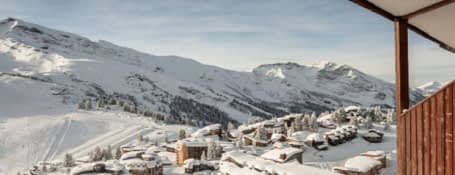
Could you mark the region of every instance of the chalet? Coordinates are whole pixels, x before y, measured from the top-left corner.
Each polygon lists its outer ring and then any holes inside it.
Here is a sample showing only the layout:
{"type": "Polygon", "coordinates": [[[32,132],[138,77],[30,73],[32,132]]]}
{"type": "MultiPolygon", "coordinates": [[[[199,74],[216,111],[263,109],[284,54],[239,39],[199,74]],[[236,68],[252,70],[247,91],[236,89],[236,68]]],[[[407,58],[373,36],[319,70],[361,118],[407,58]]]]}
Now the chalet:
{"type": "Polygon", "coordinates": [[[246,135],[244,136],[243,137],[243,142],[245,146],[251,145],[261,147],[266,147],[269,143],[269,141],[260,139],[247,135],[246,135]]]}
{"type": "Polygon", "coordinates": [[[271,160],[278,163],[283,163],[287,162],[291,160],[296,160],[300,163],[302,163],[302,160],[303,150],[301,149],[290,147],[286,147],[282,148],[275,148],[269,151],[268,151],[261,155],[261,158],[263,158],[267,160],[271,160]]]}
{"type": "Polygon", "coordinates": [[[195,172],[208,170],[213,171],[219,168],[218,167],[218,166],[208,161],[202,160],[188,159],[184,161],[184,165],[183,165],[185,173],[193,173],[195,172]]]}
{"type": "Polygon", "coordinates": [[[239,175],[234,172],[246,172],[249,174],[261,174],[272,175],[287,174],[291,175],[298,174],[324,175],[332,175],[336,174],[329,171],[301,164],[296,161],[289,161],[285,163],[280,163],[251,155],[241,151],[231,151],[223,154],[222,159],[220,163],[221,167],[220,168],[221,174],[226,175],[239,175]],[[229,166],[229,168],[225,168],[224,166],[229,166]]]}
{"type": "Polygon", "coordinates": [[[371,130],[368,130],[367,133],[362,134],[362,138],[363,138],[367,141],[371,143],[380,143],[384,140],[383,139],[384,134],[383,133],[377,130],[373,130],[375,129],[371,130]]]}
{"type": "Polygon", "coordinates": [[[386,168],[387,164],[387,161],[386,156],[384,151],[367,151],[369,152],[362,153],[359,155],[369,157],[379,161],[381,162],[382,168],[386,168]]]}
{"type": "Polygon", "coordinates": [[[162,170],[163,165],[162,164],[161,159],[157,154],[148,152],[140,151],[132,151],[122,154],[122,155],[120,159],[120,163],[124,165],[126,170],[129,172],[134,175],[162,175],[163,169],[162,170]]]}
{"type": "Polygon", "coordinates": [[[94,174],[96,173],[99,174],[109,174],[118,175],[122,174],[124,169],[124,165],[121,164],[117,161],[109,161],[105,162],[101,162],[87,163],[79,165],[71,169],[70,175],[75,175],[94,174]]]}
{"type": "Polygon", "coordinates": [[[144,160],[136,158],[137,159],[130,159],[122,161],[122,164],[124,164],[127,171],[133,175],[162,175],[163,173],[163,169],[161,163],[160,164],[159,160],[151,161],[144,160]]]}
{"type": "Polygon", "coordinates": [[[222,125],[220,124],[213,124],[204,127],[198,130],[191,134],[191,137],[200,138],[200,137],[213,136],[218,136],[220,139],[222,136],[222,125]]]}
{"type": "Polygon", "coordinates": [[[348,175],[373,175],[378,174],[380,170],[384,167],[381,162],[373,158],[365,156],[357,156],[347,160],[344,165],[344,167],[335,167],[333,170],[338,173],[348,175]]]}
{"type": "Polygon", "coordinates": [[[287,141],[287,137],[283,134],[273,133],[275,134],[272,134],[270,139],[273,143],[278,142],[283,142],[287,141]]]}
{"type": "Polygon", "coordinates": [[[344,143],[353,139],[357,137],[357,131],[356,127],[352,126],[343,126],[343,127],[329,131],[324,134],[324,137],[329,144],[333,146],[344,143]]]}
{"type": "Polygon", "coordinates": [[[200,159],[203,152],[207,152],[207,143],[205,140],[199,139],[193,139],[187,138],[189,139],[185,139],[178,142],[177,143],[175,151],[176,155],[176,162],[179,166],[183,164],[185,160],[190,159],[194,159],[198,160],[200,159]]]}

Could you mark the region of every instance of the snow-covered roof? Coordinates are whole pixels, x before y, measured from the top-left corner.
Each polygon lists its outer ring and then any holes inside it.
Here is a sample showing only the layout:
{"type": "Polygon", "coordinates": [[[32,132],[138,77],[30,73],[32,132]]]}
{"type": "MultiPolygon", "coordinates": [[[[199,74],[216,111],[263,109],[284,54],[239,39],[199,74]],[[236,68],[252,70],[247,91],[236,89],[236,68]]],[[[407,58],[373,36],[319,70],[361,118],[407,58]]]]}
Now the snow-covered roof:
{"type": "Polygon", "coordinates": [[[352,171],[363,172],[367,172],[376,166],[380,165],[382,163],[377,160],[373,159],[369,157],[363,156],[357,156],[347,160],[345,163],[345,168],[346,168],[352,171]]]}
{"type": "Polygon", "coordinates": [[[181,140],[177,143],[179,144],[183,144],[187,146],[188,147],[206,147],[207,145],[207,141],[208,143],[209,139],[203,138],[187,138],[182,140],[181,140]]]}
{"type": "Polygon", "coordinates": [[[372,156],[376,157],[380,157],[385,156],[385,152],[383,151],[378,150],[374,151],[368,151],[360,154],[363,155],[372,156]]]}
{"type": "Polygon", "coordinates": [[[290,138],[297,141],[304,141],[308,135],[310,135],[311,132],[307,131],[300,131],[292,133],[290,138]]]}
{"type": "Polygon", "coordinates": [[[209,125],[204,127],[200,129],[199,129],[191,134],[192,137],[203,137],[207,135],[213,130],[217,130],[222,129],[222,128],[221,124],[211,124],[213,125],[209,125]]]}
{"type": "Polygon", "coordinates": [[[124,165],[120,164],[121,163],[117,160],[109,160],[105,162],[105,167],[107,170],[118,171],[123,170],[125,168],[124,165]]]}
{"type": "Polygon", "coordinates": [[[87,164],[82,164],[77,166],[73,168],[72,168],[70,173],[71,175],[78,174],[85,172],[87,172],[93,170],[93,166],[92,163],[85,163],[87,164]]]}
{"type": "Polygon", "coordinates": [[[313,133],[309,135],[308,135],[305,140],[306,141],[313,141],[311,140],[318,141],[324,141],[324,140],[320,135],[319,133],[313,133]]]}
{"type": "Polygon", "coordinates": [[[275,161],[278,162],[286,162],[292,156],[296,154],[300,154],[304,151],[301,149],[290,147],[283,147],[281,148],[276,148],[266,152],[260,156],[262,157],[262,158],[275,161]],[[284,153],[285,157],[281,157],[284,153]]]}
{"type": "Polygon", "coordinates": [[[124,164],[126,169],[129,170],[143,170],[149,168],[153,168],[160,164],[156,161],[148,161],[137,158],[135,159],[130,159],[122,161],[122,164],[124,164]]]}
{"type": "Polygon", "coordinates": [[[151,146],[144,152],[148,154],[153,153],[161,152],[162,150],[162,148],[157,146],[151,146]]]}
{"type": "MultiPolygon", "coordinates": [[[[245,153],[241,151],[232,151],[223,154],[222,160],[232,159],[236,162],[241,164],[247,167],[251,167],[257,169],[269,172],[274,172],[279,175],[300,175],[304,174],[315,175],[333,175],[338,174],[329,171],[313,167],[300,164],[294,162],[282,163],[275,163],[275,162],[251,155],[245,153]]],[[[222,163],[226,163],[224,160],[222,163]]]]}
{"type": "Polygon", "coordinates": [[[361,108],[358,106],[347,106],[349,107],[345,107],[344,109],[346,112],[351,111],[359,111],[361,108]]]}
{"type": "Polygon", "coordinates": [[[229,162],[221,162],[220,165],[220,171],[224,173],[227,173],[235,175],[264,175],[262,174],[264,173],[260,172],[247,168],[243,168],[239,167],[233,163],[229,162]]]}
{"type": "Polygon", "coordinates": [[[122,155],[120,159],[121,161],[124,160],[136,158],[139,158],[141,154],[145,153],[142,151],[133,151],[131,152],[127,152],[123,154],[122,155]]]}
{"type": "Polygon", "coordinates": [[[274,133],[273,135],[272,133],[271,140],[272,141],[277,141],[284,137],[287,137],[283,134],[274,133]]]}

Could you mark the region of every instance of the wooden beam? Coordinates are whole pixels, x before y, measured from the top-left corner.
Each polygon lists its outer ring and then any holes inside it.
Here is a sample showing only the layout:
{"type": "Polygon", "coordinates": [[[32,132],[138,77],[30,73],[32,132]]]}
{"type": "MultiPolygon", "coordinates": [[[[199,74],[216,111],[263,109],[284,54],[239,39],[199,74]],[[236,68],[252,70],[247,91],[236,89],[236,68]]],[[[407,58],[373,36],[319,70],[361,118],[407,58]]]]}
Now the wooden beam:
{"type": "Polygon", "coordinates": [[[404,122],[410,119],[402,116],[401,115],[403,110],[409,108],[409,99],[408,58],[408,27],[407,22],[400,19],[396,18],[394,22],[395,34],[395,74],[396,79],[395,82],[396,90],[395,94],[396,112],[399,129],[397,136],[397,148],[404,148],[397,151],[397,175],[407,175],[407,165],[411,163],[406,160],[407,156],[406,149],[409,149],[404,145],[408,144],[402,139],[407,139],[404,135],[407,135],[406,126],[404,122]]]}
{"type": "Polygon", "coordinates": [[[396,17],[390,13],[380,8],[374,4],[365,0],[350,0],[350,1],[359,5],[363,7],[380,15],[388,19],[393,21],[396,17]]]}
{"type": "Polygon", "coordinates": [[[396,78],[395,82],[396,86],[396,102],[397,116],[401,115],[401,114],[404,109],[408,109],[409,105],[409,83],[408,60],[408,25],[406,21],[397,18],[394,22],[395,32],[395,76],[396,78]]]}
{"type": "Polygon", "coordinates": [[[428,6],[415,11],[402,16],[400,17],[403,19],[409,19],[425,13],[427,13],[433,10],[435,10],[439,8],[450,4],[454,2],[455,2],[455,0],[443,0],[428,6]]]}
{"type": "MultiPolygon", "coordinates": [[[[380,15],[392,21],[393,21],[398,18],[399,19],[407,20],[400,17],[396,16],[386,11],[372,3],[366,0],[349,0],[352,2],[367,9],[380,15]]],[[[408,24],[408,28],[418,34],[436,43],[442,48],[448,51],[455,53],[455,48],[450,46],[447,44],[435,38],[427,33],[416,27],[410,24],[408,24]]],[[[451,1],[453,0],[448,0],[451,1]]]]}

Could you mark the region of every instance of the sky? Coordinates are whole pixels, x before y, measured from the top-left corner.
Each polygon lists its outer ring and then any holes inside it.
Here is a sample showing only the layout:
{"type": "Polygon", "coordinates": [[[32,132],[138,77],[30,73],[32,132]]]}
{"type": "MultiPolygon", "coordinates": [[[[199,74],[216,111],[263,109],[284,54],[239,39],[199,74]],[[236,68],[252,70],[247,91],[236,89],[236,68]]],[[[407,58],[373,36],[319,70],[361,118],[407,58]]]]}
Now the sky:
{"type": "MultiPolygon", "coordinates": [[[[347,64],[385,80],[394,82],[394,63],[393,26],[391,22],[346,0],[177,0],[19,0],[0,0],[0,18],[13,17],[52,28],[78,34],[94,40],[105,40],[121,45],[156,55],[176,55],[194,59],[202,63],[240,71],[249,71],[261,64],[284,62],[294,62],[308,65],[322,61],[331,61],[341,64],[347,64]]],[[[410,36],[410,86],[417,86],[430,81],[446,81],[455,79],[455,55],[440,48],[435,44],[411,32],[410,36]]]]}

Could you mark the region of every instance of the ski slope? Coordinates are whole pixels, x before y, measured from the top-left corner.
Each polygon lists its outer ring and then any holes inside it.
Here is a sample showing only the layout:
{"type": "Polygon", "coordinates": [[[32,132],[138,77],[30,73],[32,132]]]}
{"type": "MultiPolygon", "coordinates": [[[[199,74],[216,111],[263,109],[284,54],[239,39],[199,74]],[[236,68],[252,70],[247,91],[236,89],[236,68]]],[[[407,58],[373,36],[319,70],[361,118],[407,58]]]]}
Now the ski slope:
{"type": "Polygon", "coordinates": [[[150,119],[133,116],[129,113],[117,112],[89,111],[68,111],[68,114],[58,115],[47,115],[29,116],[17,118],[9,118],[0,122],[0,163],[0,175],[15,174],[20,170],[27,168],[40,161],[54,161],[61,160],[65,153],[71,153],[77,158],[86,155],[98,146],[102,148],[110,145],[114,148],[135,141],[139,134],[149,136],[156,135],[155,132],[170,132],[169,137],[174,137],[179,128],[188,128],[187,126],[171,125],[163,125],[157,124],[150,119]]]}

